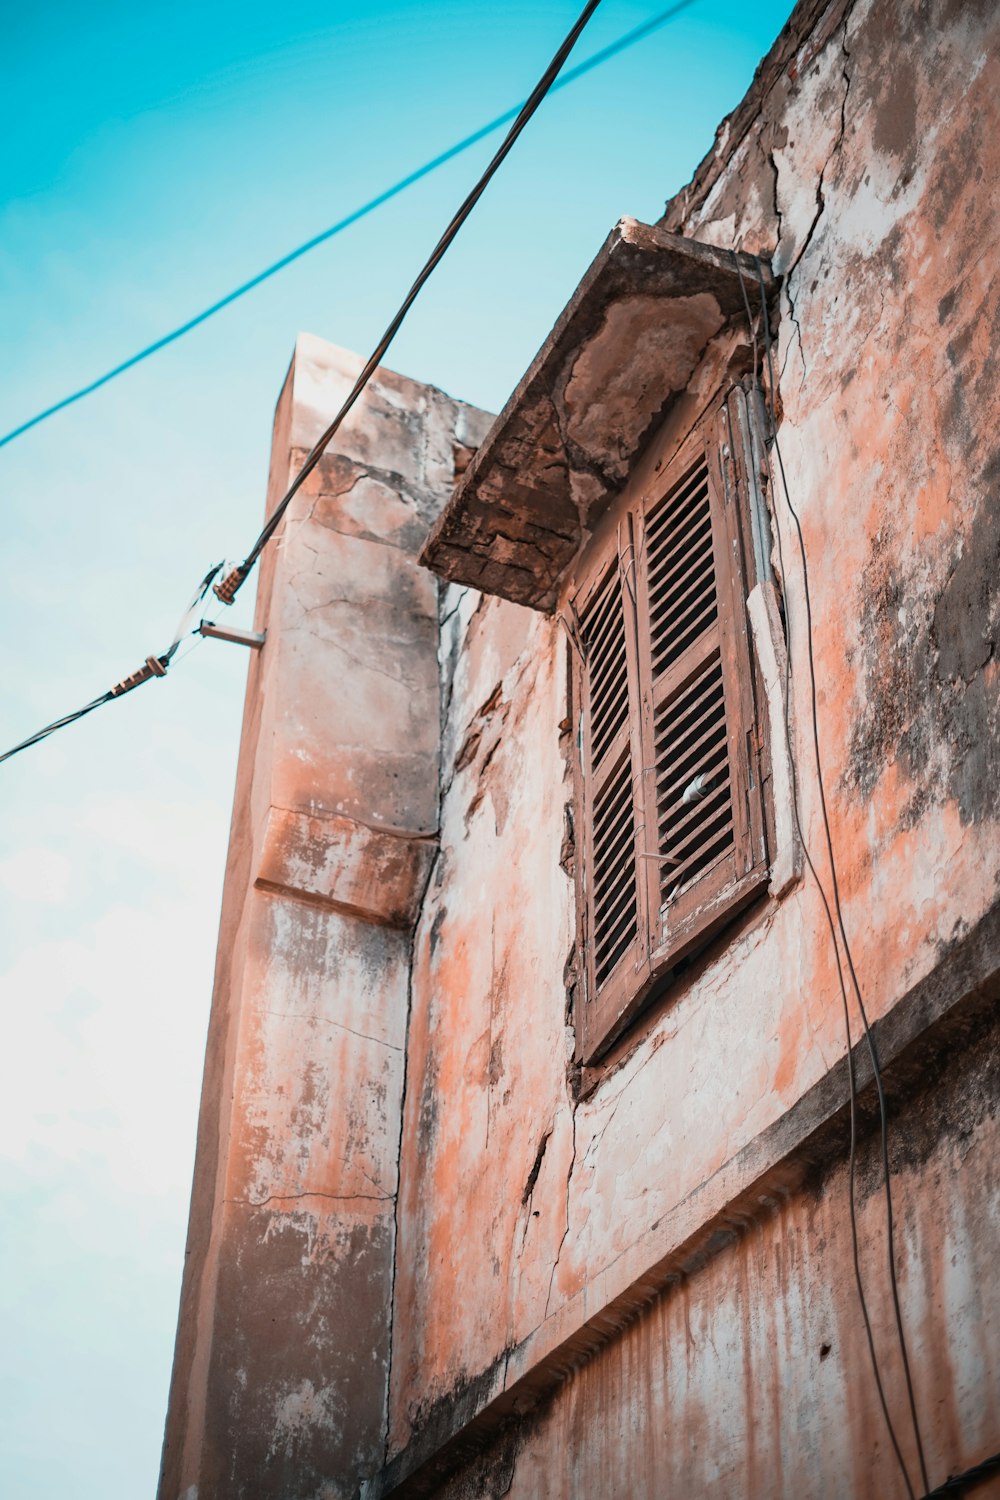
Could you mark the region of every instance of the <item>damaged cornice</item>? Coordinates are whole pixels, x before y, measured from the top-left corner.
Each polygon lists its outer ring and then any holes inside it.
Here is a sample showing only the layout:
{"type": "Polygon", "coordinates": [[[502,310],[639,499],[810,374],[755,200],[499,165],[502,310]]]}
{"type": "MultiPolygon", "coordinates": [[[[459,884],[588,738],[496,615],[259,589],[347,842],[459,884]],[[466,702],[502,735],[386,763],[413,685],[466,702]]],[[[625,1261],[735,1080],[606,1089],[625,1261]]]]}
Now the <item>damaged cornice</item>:
{"type": "MultiPolygon", "coordinates": [[[[612,231],[551,333],[473,459],[427,540],[420,561],[443,577],[544,611],[553,608],[563,576],[609,501],[625,481],[631,463],[676,396],[684,391],[711,341],[746,314],[739,272],[733,253],[625,217],[612,231]]],[[[759,301],[757,265],[751,256],[739,256],[749,296],[759,301]]],[[[764,269],[769,298],[775,287],[768,269],[764,269]]]]}

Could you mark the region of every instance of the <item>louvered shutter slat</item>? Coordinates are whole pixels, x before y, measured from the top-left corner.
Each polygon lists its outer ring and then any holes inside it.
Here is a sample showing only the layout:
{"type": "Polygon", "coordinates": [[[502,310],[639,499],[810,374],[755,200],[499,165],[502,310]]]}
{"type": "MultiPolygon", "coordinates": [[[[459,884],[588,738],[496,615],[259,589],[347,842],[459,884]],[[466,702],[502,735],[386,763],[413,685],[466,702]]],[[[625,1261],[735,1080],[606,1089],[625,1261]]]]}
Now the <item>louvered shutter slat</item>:
{"type": "MultiPolygon", "coordinates": [[[[664,705],[659,713],[664,725],[657,741],[657,768],[672,779],[657,787],[659,839],[662,853],[672,856],[678,853],[677,845],[683,833],[685,848],[703,823],[707,831],[710,813],[718,802],[716,781],[724,787],[728,806],[729,775],[727,734],[721,664],[717,648],[707,659],[702,670],[678,696],[664,705]]],[[[687,879],[702,867],[695,855],[688,860],[687,879]]],[[[672,892],[676,879],[666,866],[664,879],[672,892]]]]}
{"type": "Polygon", "coordinates": [[[611,570],[602,584],[583,622],[588,652],[588,682],[590,751],[595,767],[601,762],[628,717],[627,647],[617,570],[611,570]]]}
{"type": "Polygon", "coordinates": [[[646,533],[647,590],[651,660],[654,679],[679,660],[714,623],[717,616],[717,606],[707,466],[703,459],[657,505],[648,518],[646,533]]]}
{"type": "Polygon", "coordinates": [[[671,507],[659,520],[659,525],[650,527],[647,543],[652,560],[649,571],[650,588],[653,593],[664,583],[668,583],[678,570],[688,566],[692,547],[698,547],[711,533],[711,522],[707,480],[703,477],[694,496],[694,504],[684,508],[671,507]]]}
{"type": "Polygon", "coordinates": [[[682,507],[671,506],[650,526],[647,539],[651,562],[649,573],[651,590],[655,591],[663,581],[669,580],[679,567],[686,566],[690,556],[690,548],[710,532],[710,509],[707,479],[702,475],[688,505],[682,507]]]}
{"type": "Polygon", "coordinates": [[[655,578],[661,555],[684,555],[684,563],[673,567],[668,585],[649,583],[648,611],[653,680],[695,648],[701,656],[694,674],[658,707],[654,728],[657,781],[657,822],[661,868],[661,901],[675,900],[678,893],[678,867],[683,875],[682,889],[713,861],[726,853],[726,843],[719,833],[729,806],[728,765],[720,775],[720,758],[728,761],[724,695],[717,626],[718,605],[713,533],[700,526],[692,533],[692,511],[685,501],[693,493],[702,496],[706,513],[711,500],[707,460],[702,454],[692,470],[656,503],[647,522],[646,549],[650,579],[655,578]]]}
{"type": "Polygon", "coordinates": [[[625,625],[618,568],[611,567],[582,621],[588,657],[587,687],[590,771],[595,783],[591,816],[592,836],[592,903],[595,974],[601,984],[635,938],[637,925],[634,865],[634,824],[631,759],[627,752],[608,772],[602,764],[628,717],[628,684],[625,625]]]}
{"type": "Polygon", "coordinates": [[[656,783],[658,801],[682,795],[688,785],[697,774],[708,774],[715,767],[727,760],[727,748],[723,737],[721,744],[716,722],[717,710],[709,709],[694,732],[698,738],[688,740],[682,748],[674,747],[674,754],[658,773],[656,783]]]}

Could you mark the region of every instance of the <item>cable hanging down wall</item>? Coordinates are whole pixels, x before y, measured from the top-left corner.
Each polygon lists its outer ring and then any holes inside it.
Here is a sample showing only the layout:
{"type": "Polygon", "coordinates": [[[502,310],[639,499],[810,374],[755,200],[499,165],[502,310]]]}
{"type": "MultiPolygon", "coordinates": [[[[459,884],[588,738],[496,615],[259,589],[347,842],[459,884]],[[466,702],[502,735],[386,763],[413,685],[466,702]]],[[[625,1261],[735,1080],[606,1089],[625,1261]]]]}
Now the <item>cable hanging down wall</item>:
{"type": "MultiPolygon", "coordinates": [[[[151,679],[164,677],[185,635],[198,632],[198,627],[188,629],[185,623],[211,587],[221,602],[230,605],[269,541],[273,536],[296,492],[318,463],[324,451],[363,392],[427,280],[438,265],[542,101],[551,90],[564,63],[602,0],[589,0],[517,115],[496,153],[447,226],[366,363],[344,403],[307,456],[295,478],[269,518],[243,562],[232,568],[219,583],[213,583],[223,564],[213,566],[202,581],[168,650],[159,656],[148,656],[142,667],[96,699],[42,729],[0,755],[0,764],[151,679]]],[[[679,4],[660,21],[684,7],[679,4]]]]}
{"type": "MultiPolygon", "coordinates": [[[[918,1418],[896,1275],[894,1220],[888,1140],[888,1113],[878,1054],[849,943],[842,908],[820,750],[817,689],[813,639],[812,605],[806,549],[800,519],[792,502],[780,447],[775,409],[776,384],[771,333],[762,261],[756,256],[768,392],[766,407],[769,429],[764,451],[775,522],[774,532],[782,581],[787,579],[781,527],[777,513],[777,488],[768,449],[773,449],[787,513],[795,531],[803,584],[805,638],[813,751],[823,833],[832,889],[832,906],[809,849],[793,777],[792,784],[793,815],[802,850],[820,899],[832,946],[843,1009],[849,1089],[849,1210],[854,1276],[880,1408],[909,1500],[917,1498],[892,1417],[874,1338],[861,1269],[856,1208],[857,1085],[848,996],[841,946],[860,1017],[878,1098],[891,1301],[921,1479],[921,1495],[927,1495],[930,1487],[920,1423],[918,1418]]],[[[733,251],[754,353],[754,379],[759,382],[756,328],[739,258],[733,251]]],[[[790,738],[791,642],[785,660],[784,708],[786,737],[790,738]]]]}

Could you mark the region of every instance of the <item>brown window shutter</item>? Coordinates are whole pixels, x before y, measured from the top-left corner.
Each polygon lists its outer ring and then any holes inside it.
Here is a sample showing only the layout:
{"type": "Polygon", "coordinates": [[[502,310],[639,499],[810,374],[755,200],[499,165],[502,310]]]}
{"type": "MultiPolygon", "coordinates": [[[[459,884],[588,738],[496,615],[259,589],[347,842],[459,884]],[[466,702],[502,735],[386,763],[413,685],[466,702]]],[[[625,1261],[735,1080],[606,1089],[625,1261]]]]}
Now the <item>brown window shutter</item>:
{"type": "Polygon", "coordinates": [[[640,755],[639,710],[640,697],[636,632],[634,568],[630,543],[622,533],[612,538],[575,601],[583,652],[577,676],[582,713],[580,758],[583,786],[583,857],[579,865],[584,926],[583,947],[588,961],[585,1009],[578,1021],[581,1050],[589,1055],[606,1036],[648,974],[649,937],[647,875],[638,851],[645,834],[635,800],[640,755]]]}
{"type": "Polygon", "coordinates": [[[670,469],[668,483],[645,498],[638,521],[638,602],[640,656],[649,669],[642,686],[648,705],[643,756],[653,773],[645,777],[645,821],[655,833],[648,890],[653,971],[662,972],[710,936],[767,878],[753,686],[745,612],[746,574],[739,490],[721,415],[687,445],[670,469]]]}

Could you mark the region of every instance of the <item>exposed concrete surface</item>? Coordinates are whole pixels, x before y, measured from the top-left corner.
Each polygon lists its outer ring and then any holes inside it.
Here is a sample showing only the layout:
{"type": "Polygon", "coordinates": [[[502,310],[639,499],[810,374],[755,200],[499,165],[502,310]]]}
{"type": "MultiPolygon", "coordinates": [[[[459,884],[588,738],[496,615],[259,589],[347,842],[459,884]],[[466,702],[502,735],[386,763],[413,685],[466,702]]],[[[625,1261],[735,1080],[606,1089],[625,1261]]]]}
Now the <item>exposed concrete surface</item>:
{"type": "MultiPolygon", "coordinates": [[[[793,1105],[675,1205],[636,1243],[487,1370],[461,1383],[423,1416],[419,1430],[365,1494],[412,1500],[437,1494],[440,1482],[524,1415],[556,1398],[567,1376],[621,1334],[665,1290],[691,1281],[742,1232],[766,1219],[774,1208],[838,1170],[849,1154],[850,1122],[846,1057],[842,1059],[793,1105]]],[[[916,1138],[924,1160],[941,1131],[972,1140],[986,1117],[995,1119],[1000,1103],[995,1047],[983,1050],[983,1038],[995,1024],[1000,990],[1000,909],[998,905],[973,931],[949,947],[947,959],[910,990],[873,1028],[894,1125],[891,1160],[913,1164],[916,1138]],[[928,1099],[947,1070],[952,1088],[947,1106],[928,1109],[928,1099]]],[[[877,1130],[878,1111],[868,1050],[861,1040],[854,1046],[860,1142],[877,1130]]],[[[955,1213],[965,1199],[962,1173],[936,1174],[925,1190],[935,1218],[955,1213]]],[[[920,1325],[927,1316],[925,1272],[904,1259],[899,1270],[906,1320],[920,1325]]],[[[977,1244],[963,1253],[990,1253],[1000,1236],[1000,1202],[976,1222],[977,1244]]],[[[827,1267],[844,1317],[855,1304],[851,1259],[827,1267]]],[[[884,1223],[869,1236],[861,1228],[861,1258],[884,1251],[884,1223]]],[[[937,1366],[918,1372],[918,1396],[926,1382],[933,1400],[937,1366]]],[[[836,1474],[817,1477],[818,1491],[839,1490],[840,1478],[836,1474]]],[[[991,1280],[985,1303],[990,1320],[1000,1316],[991,1280]]],[[[844,1415],[835,1404],[821,1419],[839,1426],[844,1415]]],[[[873,1452],[871,1483],[877,1495],[882,1473],[873,1452]]],[[[868,1173],[861,1199],[881,1187],[868,1173]]],[[[563,1454],[551,1454],[554,1474],[562,1471],[563,1454]]],[[[959,1323],[952,1335],[960,1345],[968,1333],[959,1323]]],[[[683,1407],[677,1407],[673,1422],[683,1430],[683,1407]]],[[[726,1404],[738,1399],[732,1390],[725,1391],[726,1404]]]]}
{"type": "MultiPolygon", "coordinates": [[[[744,257],[739,268],[733,254],[624,217],[611,232],[535,360],[489,432],[428,539],[421,559],[444,578],[548,611],[554,607],[565,572],[627,476],[631,462],[670,406],[685,394],[711,340],[745,322],[741,269],[756,303],[758,275],[752,258],[744,257]]],[[[769,297],[774,293],[769,269],[761,271],[769,297]]]]}
{"type": "MultiPolygon", "coordinates": [[[[339,452],[329,454],[299,493],[263,563],[256,618],[268,641],[250,667],[202,1107],[188,1251],[160,1490],[162,1500],[347,1497],[384,1456],[401,1103],[404,1084],[411,929],[436,846],[439,726],[437,582],[416,564],[416,548],[454,481],[456,455],[478,442],[488,419],[428,387],[381,370],[339,436],[339,452]]],[[[275,504],[307,450],[354,380],[361,361],[319,340],[301,336],[277,412],[268,503],[275,504]]]]}
{"type": "MultiPolygon", "coordinates": [[[[902,1500],[907,1492],[886,1453],[884,1428],[866,1374],[868,1356],[852,1283],[831,1271],[850,1262],[847,1167],[815,1171],[794,1194],[776,1193],[753,1212],[731,1220],[709,1260],[650,1300],[619,1336],[569,1373],[555,1400],[518,1422],[434,1493],[445,1500],[507,1495],[513,1500],[571,1500],[592,1495],[614,1500],[657,1500],[676,1494],[708,1497],[765,1495],[780,1500],[839,1495],[865,1500],[902,1500]]],[[[1000,1392],[1000,1291],[994,1269],[1000,1226],[1000,1131],[997,1120],[1000,1031],[995,1021],[977,1032],[972,1048],[898,1109],[895,1165],[903,1292],[935,1484],[995,1451],[1000,1392]]],[[[886,1252],[877,1143],[869,1137],[860,1156],[859,1232],[874,1261],[886,1252]]],[[[888,1379],[902,1380],[884,1305],[874,1327],[888,1379]]],[[[976,1497],[1000,1494],[1000,1479],[975,1488],[976,1497]]],[[[912,1441],[904,1437],[904,1452],[916,1472],[912,1441]]]]}
{"type": "Polygon", "coordinates": [[[432,835],[374,828],[345,817],[312,817],[280,808],[270,809],[256,882],[259,888],[289,894],[394,926],[412,926],[437,846],[432,835]]]}

